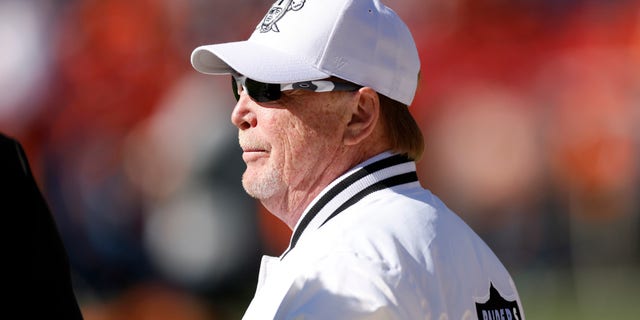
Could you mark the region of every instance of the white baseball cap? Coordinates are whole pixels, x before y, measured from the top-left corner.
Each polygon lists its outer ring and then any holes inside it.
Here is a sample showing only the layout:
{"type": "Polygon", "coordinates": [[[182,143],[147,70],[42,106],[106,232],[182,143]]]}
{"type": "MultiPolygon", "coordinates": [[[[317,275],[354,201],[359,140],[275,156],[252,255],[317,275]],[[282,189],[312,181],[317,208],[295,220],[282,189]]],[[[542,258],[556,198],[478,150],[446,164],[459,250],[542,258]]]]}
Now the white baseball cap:
{"type": "Polygon", "coordinates": [[[269,83],[290,83],[322,79],[334,76],[363,86],[367,86],[388,97],[408,105],[413,101],[417,86],[420,63],[416,46],[409,29],[396,13],[377,0],[276,0],[248,40],[201,46],[192,51],[191,62],[195,69],[205,74],[226,74],[236,72],[257,81],[269,83]]]}

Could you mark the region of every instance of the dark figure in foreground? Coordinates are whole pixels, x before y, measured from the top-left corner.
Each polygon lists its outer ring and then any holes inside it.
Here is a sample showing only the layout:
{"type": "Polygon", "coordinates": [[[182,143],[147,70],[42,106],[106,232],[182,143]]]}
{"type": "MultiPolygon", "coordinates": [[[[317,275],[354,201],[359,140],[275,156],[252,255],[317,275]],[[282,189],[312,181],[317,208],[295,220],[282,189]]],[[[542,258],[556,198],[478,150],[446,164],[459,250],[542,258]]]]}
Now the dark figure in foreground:
{"type": "Polygon", "coordinates": [[[8,279],[2,306],[2,313],[16,319],[83,319],[73,291],[67,254],[48,206],[35,181],[25,154],[20,144],[15,140],[0,134],[0,201],[2,205],[4,248],[2,252],[4,265],[8,267],[5,275],[8,279]]]}

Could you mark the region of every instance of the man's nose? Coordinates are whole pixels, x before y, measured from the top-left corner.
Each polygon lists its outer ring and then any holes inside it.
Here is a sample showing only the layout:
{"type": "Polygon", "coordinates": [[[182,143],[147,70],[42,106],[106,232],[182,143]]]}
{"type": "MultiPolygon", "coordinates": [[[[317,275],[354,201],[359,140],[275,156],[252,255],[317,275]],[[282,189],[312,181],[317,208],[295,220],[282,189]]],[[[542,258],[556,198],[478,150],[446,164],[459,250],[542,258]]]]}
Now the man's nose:
{"type": "Polygon", "coordinates": [[[232,112],[231,117],[231,122],[237,127],[241,130],[245,130],[257,125],[257,119],[255,114],[252,110],[252,104],[255,104],[248,96],[246,93],[242,93],[232,112]]]}

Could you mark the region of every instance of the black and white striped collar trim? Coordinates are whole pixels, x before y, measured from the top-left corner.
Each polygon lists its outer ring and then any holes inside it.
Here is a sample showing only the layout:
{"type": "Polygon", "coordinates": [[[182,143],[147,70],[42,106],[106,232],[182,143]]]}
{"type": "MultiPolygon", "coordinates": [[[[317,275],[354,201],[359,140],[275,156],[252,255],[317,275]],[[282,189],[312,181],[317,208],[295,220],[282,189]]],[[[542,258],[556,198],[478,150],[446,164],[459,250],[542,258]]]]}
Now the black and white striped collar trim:
{"type": "Polygon", "coordinates": [[[334,181],[321,192],[307,208],[296,225],[288,248],[281,258],[285,257],[295,246],[304,233],[316,230],[338,214],[373,192],[395,186],[418,181],[415,163],[404,155],[396,155],[386,152],[370,159],[357,166],[334,181]]]}

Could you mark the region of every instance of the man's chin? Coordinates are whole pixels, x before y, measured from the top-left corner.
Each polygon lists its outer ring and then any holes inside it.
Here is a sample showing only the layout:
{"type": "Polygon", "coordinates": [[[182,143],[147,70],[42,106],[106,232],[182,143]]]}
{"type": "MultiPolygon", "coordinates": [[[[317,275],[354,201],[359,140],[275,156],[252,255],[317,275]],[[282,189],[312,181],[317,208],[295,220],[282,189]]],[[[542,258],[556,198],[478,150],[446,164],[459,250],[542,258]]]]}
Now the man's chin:
{"type": "Polygon", "coordinates": [[[280,188],[281,184],[281,181],[278,174],[263,175],[259,177],[252,175],[247,171],[243,176],[242,183],[243,187],[248,195],[258,200],[266,200],[270,198],[274,197],[280,188]]]}

